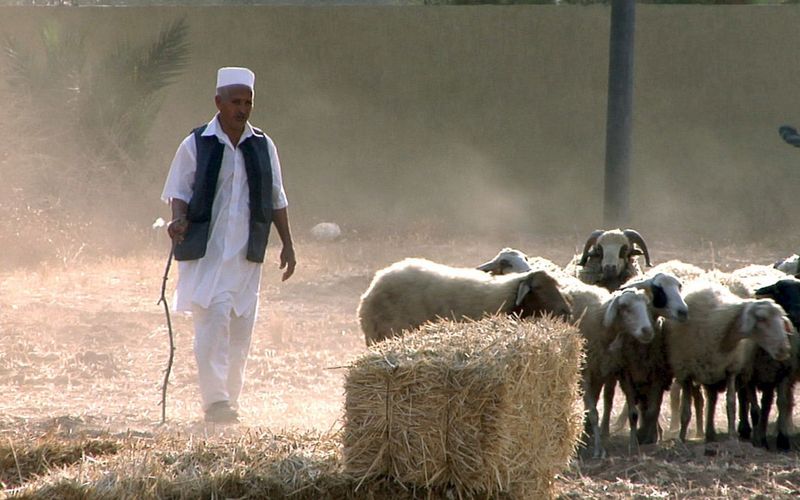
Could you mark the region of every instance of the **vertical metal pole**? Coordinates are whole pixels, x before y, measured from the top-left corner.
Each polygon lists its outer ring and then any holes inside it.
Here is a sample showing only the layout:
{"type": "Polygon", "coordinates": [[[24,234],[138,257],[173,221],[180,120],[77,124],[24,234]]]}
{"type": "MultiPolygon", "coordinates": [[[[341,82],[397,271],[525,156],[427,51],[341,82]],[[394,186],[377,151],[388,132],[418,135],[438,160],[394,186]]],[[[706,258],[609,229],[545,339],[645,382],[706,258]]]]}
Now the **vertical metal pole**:
{"type": "Polygon", "coordinates": [[[629,181],[633,99],[634,28],[635,24],[635,0],[612,0],[611,9],[607,114],[604,204],[604,224],[606,228],[621,227],[629,224],[629,181]]]}

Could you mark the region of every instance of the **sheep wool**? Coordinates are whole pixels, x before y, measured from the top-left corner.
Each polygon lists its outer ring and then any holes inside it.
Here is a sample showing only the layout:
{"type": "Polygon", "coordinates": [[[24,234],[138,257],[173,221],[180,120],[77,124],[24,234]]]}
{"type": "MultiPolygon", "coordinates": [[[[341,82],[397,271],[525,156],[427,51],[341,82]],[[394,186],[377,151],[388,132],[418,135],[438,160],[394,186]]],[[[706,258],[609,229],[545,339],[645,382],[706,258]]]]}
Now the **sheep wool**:
{"type": "Polygon", "coordinates": [[[724,379],[727,371],[740,371],[748,355],[755,347],[751,341],[738,343],[733,350],[723,351],[719,348],[729,331],[740,316],[743,304],[742,299],[720,284],[700,280],[690,283],[685,298],[692,314],[692,320],[687,323],[668,322],[667,335],[669,358],[677,380],[683,380],[690,377],[702,384],[712,384],[724,379]]]}
{"type": "Polygon", "coordinates": [[[563,316],[569,315],[569,305],[558,289],[558,283],[543,271],[494,276],[476,269],[466,268],[456,268],[417,258],[410,258],[396,263],[376,273],[369,287],[362,296],[357,312],[367,345],[417,327],[426,322],[444,318],[458,320],[468,318],[478,320],[484,316],[499,313],[510,313],[523,301],[522,307],[534,295],[545,297],[544,310],[563,316]],[[536,293],[526,291],[525,286],[533,280],[536,284],[536,293]]]}

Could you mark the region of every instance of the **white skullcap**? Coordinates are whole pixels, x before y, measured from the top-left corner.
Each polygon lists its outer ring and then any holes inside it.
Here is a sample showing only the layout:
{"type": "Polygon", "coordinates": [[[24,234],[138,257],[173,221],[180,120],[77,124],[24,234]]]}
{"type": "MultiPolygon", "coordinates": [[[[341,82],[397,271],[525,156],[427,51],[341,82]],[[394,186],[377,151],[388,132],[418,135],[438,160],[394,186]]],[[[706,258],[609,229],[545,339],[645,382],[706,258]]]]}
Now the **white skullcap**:
{"type": "Polygon", "coordinates": [[[223,67],[218,70],[216,88],[232,85],[243,85],[248,87],[252,90],[254,90],[254,85],[255,75],[250,69],[241,67],[223,67]]]}

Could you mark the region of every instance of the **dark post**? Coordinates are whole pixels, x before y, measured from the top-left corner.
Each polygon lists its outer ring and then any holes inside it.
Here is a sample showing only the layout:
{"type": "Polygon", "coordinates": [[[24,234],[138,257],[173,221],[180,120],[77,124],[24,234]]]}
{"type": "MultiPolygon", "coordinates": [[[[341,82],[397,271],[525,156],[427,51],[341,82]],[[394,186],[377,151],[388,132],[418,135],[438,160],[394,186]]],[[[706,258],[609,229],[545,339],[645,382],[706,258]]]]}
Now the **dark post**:
{"type": "Polygon", "coordinates": [[[606,139],[605,183],[604,196],[604,224],[606,228],[621,227],[629,224],[629,180],[633,98],[633,81],[635,4],[634,0],[611,0],[611,11],[606,139]]]}

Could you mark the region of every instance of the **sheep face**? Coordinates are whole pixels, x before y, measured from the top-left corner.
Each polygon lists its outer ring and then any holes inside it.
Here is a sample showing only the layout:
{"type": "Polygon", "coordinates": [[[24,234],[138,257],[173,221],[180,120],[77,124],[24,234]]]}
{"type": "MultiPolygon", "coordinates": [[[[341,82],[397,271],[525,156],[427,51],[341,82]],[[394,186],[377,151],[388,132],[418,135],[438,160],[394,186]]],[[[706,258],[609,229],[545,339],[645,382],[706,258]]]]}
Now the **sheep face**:
{"type": "Polygon", "coordinates": [[[501,275],[505,274],[526,272],[531,270],[526,254],[518,250],[510,248],[503,248],[494,258],[484,263],[477,267],[479,270],[490,273],[492,275],[501,275]]]}
{"type": "Polygon", "coordinates": [[[631,248],[627,239],[624,235],[613,232],[609,232],[601,235],[596,246],[596,251],[601,259],[601,268],[604,279],[610,279],[619,276],[628,263],[628,259],[642,253],[631,248]]]}
{"type": "Polygon", "coordinates": [[[783,308],[789,318],[795,326],[800,324],[800,280],[788,278],[778,281],[771,285],[760,288],[755,291],[756,298],[771,298],[783,308]]]}
{"type": "Polygon", "coordinates": [[[615,229],[607,231],[597,230],[592,233],[587,241],[579,264],[584,267],[590,258],[600,261],[600,270],[604,280],[610,280],[620,276],[628,269],[630,263],[639,255],[644,255],[648,266],[651,266],[648,251],[643,239],[638,232],[630,229],[623,230],[615,229]]]}
{"type": "Polygon", "coordinates": [[[648,301],[645,291],[636,289],[625,289],[614,293],[604,315],[603,324],[604,328],[610,328],[616,323],[622,325],[622,331],[629,334],[638,341],[646,344],[652,341],[654,337],[654,331],[648,310],[648,301]]]}
{"type": "Polygon", "coordinates": [[[788,274],[798,274],[800,271],[800,258],[797,254],[793,254],[793,255],[780,260],[774,263],[773,267],[788,274]]]}
{"type": "Polygon", "coordinates": [[[677,278],[669,274],[659,273],[652,278],[650,289],[653,309],[660,316],[675,320],[679,322],[685,322],[688,318],[688,306],[681,295],[682,284],[677,278]]]}
{"type": "Polygon", "coordinates": [[[784,314],[783,309],[770,299],[762,299],[748,302],[743,309],[740,318],[740,333],[745,337],[753,340],[771,356],[778,361],[783,361],[789,358],[791,349],[788,335],[793,334],[793,328],[789,320],[784,314]]]}
{"type": "Polygon", "coordinates": [[[536,271],[530,273],[520,282],[517,293],[514,312],[521,317],[538,316],[549,313],[568,321],[571,314],[571,308],[567,298],[560,290],[559,283],[552,277],[544,271],[536,271]]]}

